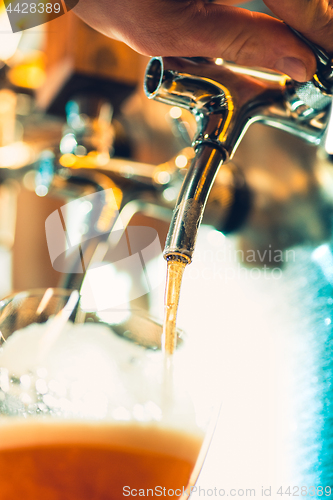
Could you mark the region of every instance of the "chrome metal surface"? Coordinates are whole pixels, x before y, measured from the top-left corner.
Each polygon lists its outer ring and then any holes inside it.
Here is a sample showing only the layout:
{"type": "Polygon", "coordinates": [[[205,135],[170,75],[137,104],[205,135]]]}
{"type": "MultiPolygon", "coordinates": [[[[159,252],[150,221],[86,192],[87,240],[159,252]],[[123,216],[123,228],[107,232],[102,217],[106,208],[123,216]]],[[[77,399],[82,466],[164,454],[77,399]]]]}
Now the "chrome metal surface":
{"type": "Polygon", "coordinates": [[[217,64],[214,60],[191,60],[179,58],[153,58],[147,68],[145,80],[145,89],[148,97],[171,105],[184,107],[194,114],[198,123],[198,131],[194,141],[194,146],[203,142],[213,142],[216,146],[226,150],[228,158],[232,158],[245,132],[252,123],[260,122],[300,137],[311,143],[319,144],[326,128],[331,99],[314,81],[300,84],[282,76],[276,82],[253,77],[233,71],[231,65],[226,66],[217,64]]]}
{"type": "Polygon", "coordinates": [[[173,214],[165,246],[164,254],[165,258],[176,254],[186,258],[190,263],[194,250],[198,228],[201,222],[209,194],[219,168],[225,159],[224,152],[205,144],[198,146],[195,158],[192,162],[184,181],[173,214]]]}
{"type": "Polygon", "coordinates": [[[207,183],[213,183],[219,165],[231,159],[249,126],[254,123],[262,123],[296,136],[313,145],[319,145],[325,133],[329,119],[332,95],[330,87],[323,86],[316,75],[311,82],[303,84],[290,80],[285,76],[276,74],[274,79],[271,72],[255,72],[223,64],[217,60],[154,57],[148,65],[145,77],[145,90],[148,97],[173,106],[178,106],[188,109],[194,115],[198,125],[193,144],[196,154],[181,191],[172,220],[164,254],[167,258],[173,253],[190,259],[193,252],[196,235],[205,203],[195,204],[190,218],[187,207],[192,206],[194,200],[202,196],[201,187],[205,186],[204,192],[208,195],[210,189],[207,183]],[[219,161],[211,166],[208,160],[209,154],[203,154],[204,148],[215,148],[219,161]]]}

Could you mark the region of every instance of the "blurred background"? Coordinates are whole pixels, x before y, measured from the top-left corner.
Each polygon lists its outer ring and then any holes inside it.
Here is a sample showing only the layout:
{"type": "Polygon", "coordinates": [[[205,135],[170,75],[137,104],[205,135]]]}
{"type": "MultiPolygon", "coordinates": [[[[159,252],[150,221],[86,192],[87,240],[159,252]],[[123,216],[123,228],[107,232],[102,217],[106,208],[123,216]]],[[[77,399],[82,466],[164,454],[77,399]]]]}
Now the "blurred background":
{"type": "MultiPolygon", "coordinates": [[[[203,355],[220,367],[219,378],[211,381],[222,400],[222,409],[213,443],[198,484],[201,488],[256,489],[256,496],[262,496],[261,489],[272,487],[272,498],[279,486],[325,486],[333,483],[330,462],[332,454],[331,340],[333,268],[331,246],[333,179],[330,155],[286,133],[254,124],[247,132],[232,162],[221,169],[209,200],[193,264],[186,270],[180,303],[179,323],[199,345],[203,338],[207,354],[195,350],[193,361],[199,365],[203,355]]],[[[13,34],[2,5],[0,27],[0,295],[33,288],[60,286],[81,288],[87,267],[105,263],[99,285],[101,293],[114,298],[116,306],[129,304],[147,309],[153,315],[162,319],[165,264],[161,256],[170,218],[185,171],[194,154],[190,145],[197,125],[189,112],[148,100],[143,91],[143,77],[148,60],[121,43],[106,38],[88,27],[71,12],[41,26],[13,34]],[[126,267],[121,259],[139,253],[154,241],[151,253],[140,267],[126,267]],[[53,225],[53,245],[58,248],[51,257],[47,244],[45,222],[56,213],[62,226],[53,225]],[[95,212],[90,197],[110,188],[115,196],[95,212]],[[109,235],[108,227],[120,212],[120,226],[109,235]],[[143,229],[152,227],[159,243],[143,229]],[[78,252],[85,268],[78,271],[78,252]]],[[[260,0],[244,6],[266,11],[260,0]]],[[[234,498],[246,496],[240,491],[234,498]]]]}

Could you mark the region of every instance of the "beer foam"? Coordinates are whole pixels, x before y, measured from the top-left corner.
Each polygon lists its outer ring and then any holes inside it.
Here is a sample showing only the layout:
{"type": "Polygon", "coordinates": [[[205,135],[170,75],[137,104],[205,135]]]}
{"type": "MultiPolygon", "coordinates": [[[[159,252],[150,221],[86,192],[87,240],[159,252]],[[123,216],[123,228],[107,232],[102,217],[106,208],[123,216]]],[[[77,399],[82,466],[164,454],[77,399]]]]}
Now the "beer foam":
{"type": "Polygon", "coordinates": [[[42,324],[34,324],[12,334],[5,343],[0,354],[0,415],[27,416],[35,414],[51,414],[56,417],[94,419],[111,419],[118,421],[158,422],[162,421],[171,423],[176,428],[196,428],[196,412],[187,391],[188,387],[182,387],[182,377],[177,377],[177,384],[172,383],[172,373],[169,378],[172,388],[172,402],[167,400],[165,394],[165,374],[162,353],[147,349],[115,334],[110,328],[104,325],[88,324],[75,325],[68,323],[55,339],[51,346],[40,356],[42,341],[49,328],[49,322],[42,324]]]}
{"type": "Polygon", "coordinates": [[[10,373],[14,374],[18,377],[33,370],[38,366],[44,365],[52,370],[58,362],[62,367],[67,362],[72,362],[76,359],[80,358],[86,360],[87,354],[90,358],[91,364],[96,356],[100,361],[106,357],[103,353],[107,353],[115,348],[115,342],[110,335],[110,331],[108,327],[96,324],[86,324],[74,325],[68,322],[47,351],[43,354],[43,342],[54,319],[49,319],[46,323],[40,324],[33,324],[12,334],[5,343],[0,354],[0,366],[8,369],[10,373]]]}
{"type": "Polygon", "coordinates": [[[0,450],[30,447],[48,446],[53,444],[60,445],[92,445],[100,447],[117,447],[150,451],[174,455],[186,461],[197,457],[202,446],[204,436],[203,432],[198,429],[186,432],[156,423],[144,424],[136,422],[119,423],[111,422],[82,421],[76,420],[69,421],[57,419],[32,417],[27,419],[18,418],[12,419],[4,417],[0,419],[0,450]]]}

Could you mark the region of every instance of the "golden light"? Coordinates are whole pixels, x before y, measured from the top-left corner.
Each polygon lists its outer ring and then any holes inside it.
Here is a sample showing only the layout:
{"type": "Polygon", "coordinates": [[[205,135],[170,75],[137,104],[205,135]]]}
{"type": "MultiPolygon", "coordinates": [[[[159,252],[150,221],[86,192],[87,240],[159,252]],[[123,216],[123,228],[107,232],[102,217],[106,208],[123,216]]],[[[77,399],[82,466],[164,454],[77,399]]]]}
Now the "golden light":
{"type": "Polygon", "coordinates": [[[64,154],[59,158],[59,162],[61,166],[66,167],[70,167],[74,166],[76,162],[76,156],[70,153],[66,153],[68,154],[64,154]]]}
{"type": "Polygon", "coordinates": [[[12,31],[8,16],[5,10],[4,2],[0,2],[0,60],[5,62],[13,56],[17,49],[21,39],[22,33],[12,33],[12,31]]]}
{"type": "Polygon", "coordinates": [[[181,154],[176,157],[175,162],[176,166],[181,169],[186,167],[188,163],[188,159],[185,155],[181,154]]]}
{"type": "Polygon", "coordinates": [[[169,114],[172,119],[179,119],[181,117],[182,113],[182,112],[181,108],[175,106],[170,109],[169,114]]]}
{"type": "Polygon", "coordinates": [[[38,53],[28,60],[11,68],[8,75],[9,79],[14,85],[25,88],[33,89],[37,89],[44,83],[45,79],[44,63],[44,59],[42,54],[38,52],[38,53]]]}
{"type": "Polygon", "coordinates": [[[6,146],[0,147],[0,168],[13,168],[11,169],[20,168],[23,166],[28,164],[33,161],[33,153],[31,148],[26,144],[22,142],[16,142],[6,146]]]}
{"type": "Polygon", "coordinates": [[[252,68],[243,66],[239,66],[232,63],[226,63],[225,66],[235,73],[245,75],[259,79],[265,81],[274,82],[279,85],[285,86],[287,80],[291,79],[286,75],[276,72],[272,70],[265,70],[258,68],[252,68]]]}
{"type": "Polygon", "coordinates": [[[170,180],[171,179],[170,174],[167,170],[161,169],[156,169],[156,171],[154,173],[154,181],[159,184],[163,184],[161,185],[167,184],[170,180]]]}

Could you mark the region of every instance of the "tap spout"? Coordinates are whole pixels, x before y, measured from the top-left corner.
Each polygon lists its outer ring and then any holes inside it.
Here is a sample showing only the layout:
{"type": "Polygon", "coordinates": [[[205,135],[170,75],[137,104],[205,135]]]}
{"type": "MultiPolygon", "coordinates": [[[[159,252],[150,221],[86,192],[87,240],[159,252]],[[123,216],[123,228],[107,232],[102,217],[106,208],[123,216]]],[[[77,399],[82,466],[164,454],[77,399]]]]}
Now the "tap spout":
{"type": "Polygon", "coordinates": [[[181,258],[188,263],[192,260],[198,229],[201,222],[208,197],[220,165],[226,160],[226,152],[221,148],[217,148],[210,144],[201,144],[197,148],[195,157],[188,171],[179,194],[173,214],[168,234],[164,251],[164,257],[167,259],[172,256],[181,258]]]}

